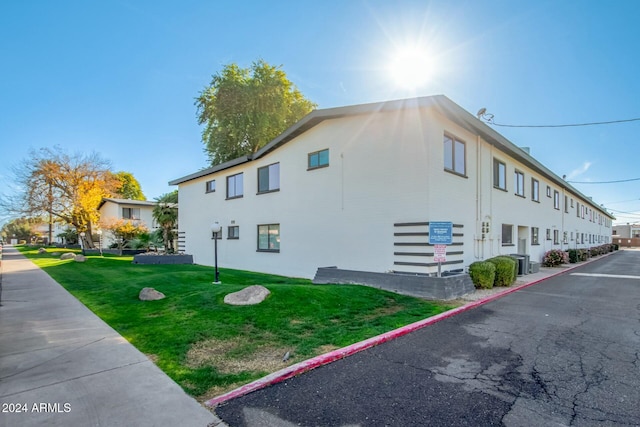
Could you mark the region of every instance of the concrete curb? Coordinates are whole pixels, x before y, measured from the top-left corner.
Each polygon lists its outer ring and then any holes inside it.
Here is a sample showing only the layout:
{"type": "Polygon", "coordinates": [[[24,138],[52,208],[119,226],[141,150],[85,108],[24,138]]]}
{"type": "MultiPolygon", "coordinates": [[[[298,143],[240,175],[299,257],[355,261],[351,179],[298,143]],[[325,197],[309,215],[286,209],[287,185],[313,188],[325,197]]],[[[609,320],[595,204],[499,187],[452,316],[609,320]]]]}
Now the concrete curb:
{"type": "Polygon", "coordinates": [[[517,291],[534,285],[550,278],[564,274],[577,268],[606,257],[618,251],[614,251],[600,256],[598,258],[577,264],[537,280],[513,287],[508,288],[503,291],[428,318],[368,339],[298,363],[268,375],[262,378],[209,400],[205,402],[205,406],[214,407],[232,399],[242,396],[288,379],[321,366],[325,365],[388,341],[398,338],[407,334],[487,303],[517,291]]]}

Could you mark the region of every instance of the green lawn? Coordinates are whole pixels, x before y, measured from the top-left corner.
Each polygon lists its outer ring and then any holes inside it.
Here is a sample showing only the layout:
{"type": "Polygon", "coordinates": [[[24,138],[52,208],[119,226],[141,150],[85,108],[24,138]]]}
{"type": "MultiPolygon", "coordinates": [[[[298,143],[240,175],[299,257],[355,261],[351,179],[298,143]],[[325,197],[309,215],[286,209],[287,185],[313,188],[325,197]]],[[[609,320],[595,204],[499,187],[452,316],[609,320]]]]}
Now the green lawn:
{"type": "Polygon", "coordinates": [[[48,249],[49,253],[39,255],[36,248],[20,247],[21,251],[100,317],[151,359],[190,394],[202,400],[215,396],[291,364],[333,349],[339,348],[439,313],[453,307],[361,286],[331,285],[313,285],[309,280],[224,269],[220,269],[221,285],[213,285],[214,272],[213,268],[196,265],[132,265],[132,257],[90,256],[86,262],[62,261],[50,254],[58,249],[48,249]],[[230,306],[222,303],[225,295],[255,284],[263,285],[272,292],[263,303],[253,306],[230,306]],[[144,302],[137,298],[142,287],[153,287],[167,296],[164,300],[144,302]],[[291,359],[283,364],[282,357],[289,350],[291,359]]]}

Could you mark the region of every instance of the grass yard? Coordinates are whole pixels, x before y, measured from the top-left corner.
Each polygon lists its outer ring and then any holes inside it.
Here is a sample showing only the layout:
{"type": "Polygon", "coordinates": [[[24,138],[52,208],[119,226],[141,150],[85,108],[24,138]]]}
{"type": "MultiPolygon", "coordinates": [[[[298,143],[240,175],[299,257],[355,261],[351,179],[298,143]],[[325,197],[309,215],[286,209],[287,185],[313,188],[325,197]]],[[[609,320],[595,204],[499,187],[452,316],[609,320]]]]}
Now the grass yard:
{"type": "Polygon", "coordinates": [[[62,261],[50,253],[68,251],[50,248],[46,254],[37,254],[37,248],[19,247],[21,251],[89,308],[151,359],[190,394],[202,401],[218,395],[294,363],[371,337],[445,311],[453,307],[362,286],[332,285],[314,285],[308,280],[227,269],[220,269],[221,285],[213,285],[214,268],[196,265],[132,265],[132,257],[89,256],[84,264],[70,260],[62,261]],[[225,295],[256,283],[264,286],[272,292],[263,303],[253,306],[230,306],[222,303],[225,295]],[[143,302],[137,298],[142,287],[153,287],[167,296],[164,300],[143,302]],[[288,350],[292,357],[285,363],[281,359],[288,350]]]}

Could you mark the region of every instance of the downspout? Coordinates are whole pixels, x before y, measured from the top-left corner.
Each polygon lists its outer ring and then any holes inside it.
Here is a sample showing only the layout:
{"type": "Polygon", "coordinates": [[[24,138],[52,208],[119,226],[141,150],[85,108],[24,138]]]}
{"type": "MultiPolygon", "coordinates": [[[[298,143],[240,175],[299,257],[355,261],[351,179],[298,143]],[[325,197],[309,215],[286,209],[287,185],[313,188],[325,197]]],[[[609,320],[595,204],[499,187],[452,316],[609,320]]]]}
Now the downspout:
{"type": "Polygon", "coordinates": [[[480,145],[481,143],[479,134],[476,137],[476,222],[476,235],[474,241],[474,257],[476,260],[483,259],[483,246],[484,237],[481,223],[482,217],[482,200],[481,171],[481,149],[480,145]]]}

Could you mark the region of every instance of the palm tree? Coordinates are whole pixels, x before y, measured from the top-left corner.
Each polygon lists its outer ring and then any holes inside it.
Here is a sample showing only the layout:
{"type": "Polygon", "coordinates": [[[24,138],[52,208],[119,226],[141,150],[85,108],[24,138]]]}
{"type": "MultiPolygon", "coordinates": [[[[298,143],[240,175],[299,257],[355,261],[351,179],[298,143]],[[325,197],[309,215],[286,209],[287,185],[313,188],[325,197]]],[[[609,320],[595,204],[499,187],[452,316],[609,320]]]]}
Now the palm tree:
{"type": "Polygon", "coordinates": [[[156,199],[156,203],[152,214],[162,233],[162,238],[166,253],[174,253],[175,251],[174,245],[175,233],[174,231],[177,225],[178,219],[178,193],[177,190],[173,192],[165,194],[156,199]]]}

